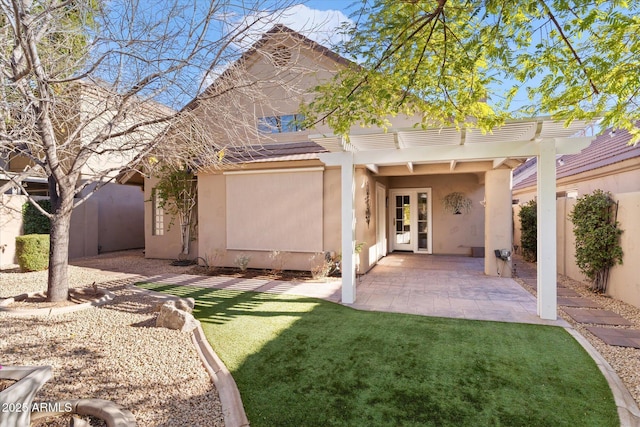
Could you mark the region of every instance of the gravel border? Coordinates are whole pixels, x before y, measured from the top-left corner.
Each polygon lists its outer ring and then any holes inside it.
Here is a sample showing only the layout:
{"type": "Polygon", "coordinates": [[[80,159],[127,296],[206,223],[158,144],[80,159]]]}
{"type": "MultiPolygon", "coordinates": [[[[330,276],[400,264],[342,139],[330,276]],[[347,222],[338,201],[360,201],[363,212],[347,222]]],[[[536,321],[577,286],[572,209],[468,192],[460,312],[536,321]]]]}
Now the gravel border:
{"type": "MultiPolygon", "coordinates": [[[[100,270],[71,266],[70,274],[75,286],[86,286],[95,281],[115,295],[114,301],[101,307],[94,307],[72,313],[43,316],[16,317],[7,313],[0,313],[0,365],[52,365],[54,377],[36,394],[36,401],[54,401],[87,398],[110,400],[130,410],[134,415],[139,426],[224,426],[222,409],[217,391],[205,369],[191,340],[191,334],[154,327],[156,314],[153,310],[159,300],[151,295],[139,293],[129,288],[130,284],[141,279],[132,275],[107,273],[100,270]]],[[[0,272],[0,298],[27,292],[42,291],[43,283],[46,289],[46,272],[20,274],[0,272]]],[[[140,263],[140,256],[135,256],[135,261],[140,263]]]]}

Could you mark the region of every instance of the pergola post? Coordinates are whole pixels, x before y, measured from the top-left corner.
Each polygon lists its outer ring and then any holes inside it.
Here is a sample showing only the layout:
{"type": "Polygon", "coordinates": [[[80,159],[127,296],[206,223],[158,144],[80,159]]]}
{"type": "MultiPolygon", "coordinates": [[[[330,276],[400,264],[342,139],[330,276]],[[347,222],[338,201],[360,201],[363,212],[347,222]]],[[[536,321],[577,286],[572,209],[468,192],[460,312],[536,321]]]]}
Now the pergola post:
{"type": "Polygon", "coordinates": [[[537,166],[537,305],[538,314],[542,319],[557,320],[557,297],[556,220],[556,148],[554,139],[546,139],[539,143],[539,152],[537,166]]]}
{"type": "Polygon", "coordinates": [[[343,153],[341,165],[341,213],[342,235],[342,302],[348,304],[354,303],[356,298],[356,275],[355,270],[356,266],[355,257],[355,227],[356,223],[355,212],[355,175],[353,155],[350,151],[343,153]]]}

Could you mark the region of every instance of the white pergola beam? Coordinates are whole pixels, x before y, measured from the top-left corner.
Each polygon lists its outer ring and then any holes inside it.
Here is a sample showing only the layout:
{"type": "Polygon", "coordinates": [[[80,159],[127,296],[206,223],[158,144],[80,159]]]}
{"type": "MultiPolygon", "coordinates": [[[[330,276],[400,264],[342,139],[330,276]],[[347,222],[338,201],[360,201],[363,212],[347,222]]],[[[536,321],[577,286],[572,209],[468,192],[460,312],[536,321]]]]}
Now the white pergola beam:
{"type": "Polygon", "coordinates": [[[557,320],[557,289],[556,230],[557,226],[556,209],[556,147],[553,140],[545,140],[539,144],[540,148],[537,165],[537,221],[538,225],[537,230],[537,292],[538,314],[542,319],[557,320]]]}
{"type": "Polygon", "coordinates": [[[412,162],[407,162],[407,166],[408,170],[412,173],[414,173],[414,166],[412,162]]]}
{"type": "Polygon", "coordinates": [[[367,164],[366,167],[368,169],[372,172],[378,175],[379,171],[378,165],[374,164],[367,164]]]}
{"type": "Polygon", "coordinates": [[[455,169],[457,164],[457,161],[455,160],[451,160],[450,163],[450,170],[452,173],[455,169]]]}
{"type": "MultiPolygon", "coordinates": [[[[392,164],[405,164],[411,162],[429,161],[434,162],[439,161],[443,162],[473,160],[504,158],[514,157],[519,158],[538,156],[540,151],[540,143],[533,141],[514,141],[508,142],[485,144],[446,145],[417,147],[410,147],[402,149],[359,151],[354,153],[354,163],[358,165],[363,164],[375,164],[379,165],[392,164]]],[[[556,138],[556,154],[574,154],[579,152],[590,144],[593,139],[592,137],[583,137],[579,138],[556,138]]],[[[320,155],[320,159],[326,163],[324,159],[330,161],[330,156],[337,153],[325,153],[320,155]]]]}

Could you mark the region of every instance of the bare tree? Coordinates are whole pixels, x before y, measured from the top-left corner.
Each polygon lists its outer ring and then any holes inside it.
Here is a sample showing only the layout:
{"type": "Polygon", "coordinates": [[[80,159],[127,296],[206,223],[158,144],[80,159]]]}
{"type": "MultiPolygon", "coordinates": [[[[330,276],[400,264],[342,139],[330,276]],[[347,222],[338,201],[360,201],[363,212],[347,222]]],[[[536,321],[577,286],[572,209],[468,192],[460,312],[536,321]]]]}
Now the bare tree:
{"type": "MultiPolygon", "coordinates": [[[[190,2],[170,0],[152,4],[134,1],[97,2],[93,0],[0,0],[0,68],[3,94],[0,103],[0,169],[10,180],[0,187],[0,194],[12,186],[29,196],[29,188],[22,184],[25,178],[36,175],[47,179],[53,212],[45,213],[51,220],[51,244],[47,294],[50,302],[67,299],[69,228],[72,211],[125,168],[148,172],[150,156],[159,157],[166,163],[197,168],[223,162],[229,141],[239,144],[261,141],[254,121],[238,115],[234,105],[242,102],[266,106],[265,86],[296,83],[272,76],[246,75],[246,40],[254,34],[254,29],[275,21],[281,11],[290,6],[289,0],[190,2]],[[226,122],[226,126],[206,127],[201,119],[203,114],[226,122]],[[208,77],[217,73],[227,77],[205,90],[208,77]],[[184,109],[185,101],[196,98],[184,109]]],[[[264,57],[273,57],[274,53],[265,46],[264,57]]],[[[261,50],[259,42],[254,49],[261,50]]]]}

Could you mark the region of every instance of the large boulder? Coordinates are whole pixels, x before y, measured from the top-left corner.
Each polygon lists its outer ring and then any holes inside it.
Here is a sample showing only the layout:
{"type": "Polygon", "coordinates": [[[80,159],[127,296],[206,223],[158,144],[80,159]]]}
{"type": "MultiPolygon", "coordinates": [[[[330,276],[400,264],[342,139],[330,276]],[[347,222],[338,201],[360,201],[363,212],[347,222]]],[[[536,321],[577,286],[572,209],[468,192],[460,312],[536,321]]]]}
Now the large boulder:
{"type": "Polygon", "coordinates": [[[181,310],[185,311],[191,314],[193,310],[195,305],[195,300],[196,299],[188,297],[190,298],[181,298],[176,300],[175,303],[175,307],[181,310]]]}
{"type": "Polygon", "coordinates": [[[161,306],[159,314],[156,320],[156,327],[165,327],[170,329],[179,330],[183,332],[190,332],[197,328],[200,322],[189,312],[178,308],[175,301],[168,301],[161,306]]]}

